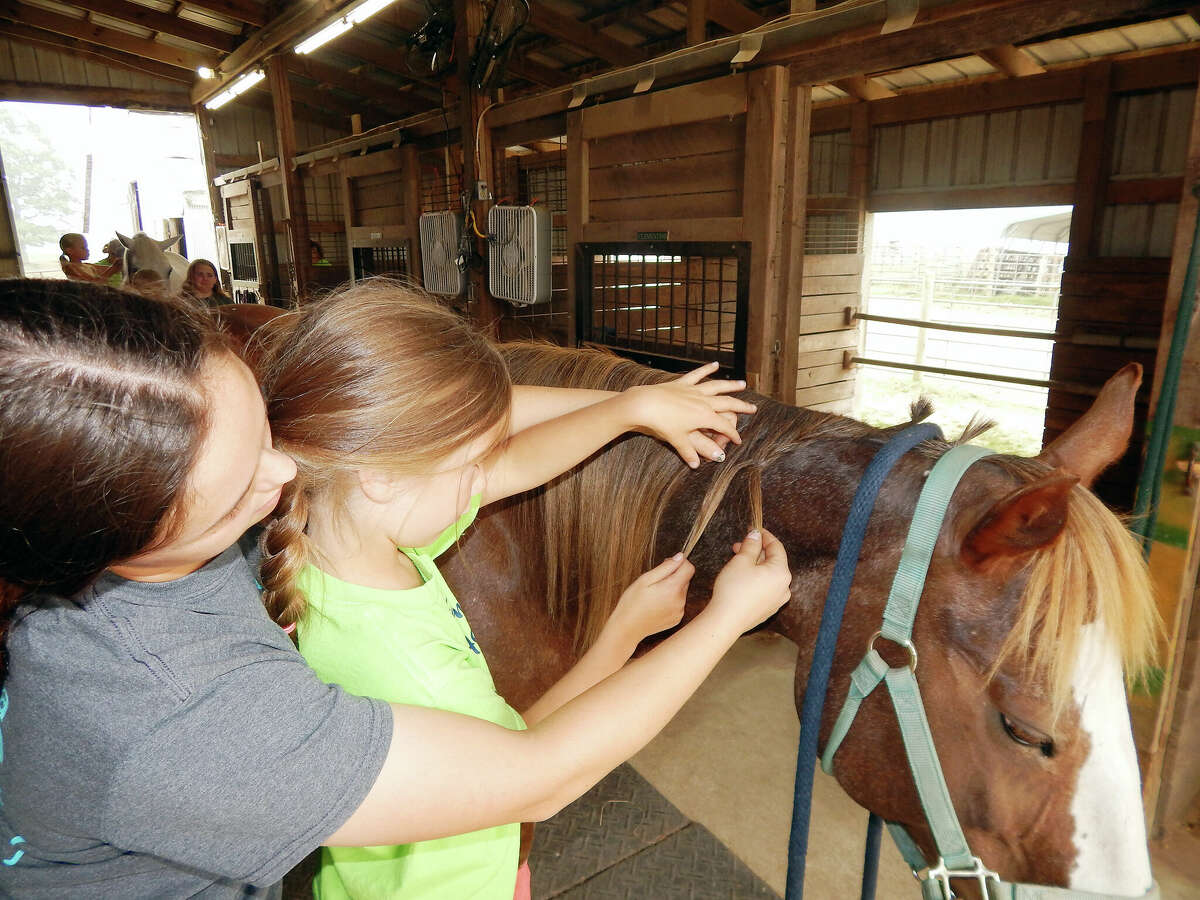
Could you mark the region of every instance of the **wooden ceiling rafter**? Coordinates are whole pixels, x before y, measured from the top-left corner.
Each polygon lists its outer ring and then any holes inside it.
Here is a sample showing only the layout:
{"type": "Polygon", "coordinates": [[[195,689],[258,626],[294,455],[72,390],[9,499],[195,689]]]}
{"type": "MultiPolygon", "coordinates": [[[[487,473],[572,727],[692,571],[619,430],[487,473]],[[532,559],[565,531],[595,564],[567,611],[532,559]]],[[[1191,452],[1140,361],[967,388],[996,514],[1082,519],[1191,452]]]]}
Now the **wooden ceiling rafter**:
{"type": "Polygon", "coordinates": [[[648,59],[646,53],[640,49],[624,43],[602,33],[599,29],[580,21],[550,10],[538,3],[533,3],[530,21],[527,27],[584,49],[614,65],[621,66],[635,65],[648,59]]]}
{"type": "Polygon", "coordinates": [[[200,66],[217,67],[218,61],[216,54],[199,52],[135,36],[126,32],[57,14],[9,0],[0,0],[0,18],[10,19],[18,23],[79,40],[94,45],[124,52],[194,72],[200,66]]]}
{"type": "Polygon", "coordinates": [[[1042,74],[1046,72],[1046,68],[1012,44],[1005,44],[976,51],[977,55],[1009,77],[1024,77],[1029,75],[1042,74]]]}
{"type": "Polygon", "coordinates": [[[835,86],[842,90],[857,100],[864,101],[870,101],[888,98],[897,96],[896,92],[876,80],[864,75],[855,75],[831,82],[835,86]]]}
{"type": "Polygon", "coordinates": [[[355,75],[337,67],[323,63],[309,56],[298,56],[293,54],[288,57],[287,63],[289,71],[302,76],[318,84],[326,84],[362,98],[377,108],[403,114],[410,114],[430,109],[430,102],[408,96],[404,92],[382,82],[360,75],[355,75]]]}
{"type": "Polygon", "coordinates": [[[55,52],[71,57],[149,76],[174,81],[188,86],[193,82],[193,74],[181,69],[120,51],[95,46],[86,42],[12,22],[0,22],[0,37],[6,37],[20,42],[44,46],[55,52]]]}
{"type": "Polygon", "coordinates": [[[264,27],[270,19],[269,8],[265,5],[261,5],[250,0],[183,0],[183,5],[220,15],[226,18],[241,22],[256,28],[264,27]]]}
{"type": "Polygon", "coordinates": [[[231,52],[241,40],[238,35],[180,18],[172,13],[168,13],[125,0],[70,0],[71,4],[90,13],[96,13],[146,28],[161,34],[167,34],[225,53],[231,52]]]}

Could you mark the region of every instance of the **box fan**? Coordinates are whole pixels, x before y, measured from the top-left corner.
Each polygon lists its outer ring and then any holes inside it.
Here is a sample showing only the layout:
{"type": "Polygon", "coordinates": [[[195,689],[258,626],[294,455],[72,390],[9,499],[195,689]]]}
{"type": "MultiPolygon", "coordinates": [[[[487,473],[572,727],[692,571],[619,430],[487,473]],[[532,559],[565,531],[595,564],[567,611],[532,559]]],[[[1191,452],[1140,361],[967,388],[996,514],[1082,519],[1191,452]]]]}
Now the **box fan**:
{"type": "Polygon", "coordinates": [[[433,293],[458,296],[465,289],[465,272],[459,261],[461,256],[460,245],[463,226],[463,217],[461,213],[449,211],[423,213],[419,220],[422,272],[425,289],[433,293]]]}
{"type": "Polygon", "coordinates": [[[488,212],[489,252],[489,289],[493,296],[521,305],[548,302],[551,297],[551,212],[546,206],[516,206],[496,205],[488,212]]]}

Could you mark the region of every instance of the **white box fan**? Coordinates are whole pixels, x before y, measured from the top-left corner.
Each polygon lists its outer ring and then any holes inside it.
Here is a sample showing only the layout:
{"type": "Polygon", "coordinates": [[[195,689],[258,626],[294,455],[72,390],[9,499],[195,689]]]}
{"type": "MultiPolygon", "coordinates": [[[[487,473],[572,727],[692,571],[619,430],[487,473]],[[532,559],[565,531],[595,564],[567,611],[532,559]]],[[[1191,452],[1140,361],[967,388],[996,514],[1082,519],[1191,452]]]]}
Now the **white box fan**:
{"type": "Polygon", "coordinates": [[[551,297],[551,212],[546,206],[497,206],[490,208],[488,215],[489,249],[489,289],[493,296],[521,305],[548,302],[551,297]]]}
{"type": "Polygon", "coordinates": [[[449,211],[423,213],[419,219],[422,271],[424,288],[431,293],[458,296],[465,290],[465,268],[459,264],[463,217],[461,213],[449,211]]]}

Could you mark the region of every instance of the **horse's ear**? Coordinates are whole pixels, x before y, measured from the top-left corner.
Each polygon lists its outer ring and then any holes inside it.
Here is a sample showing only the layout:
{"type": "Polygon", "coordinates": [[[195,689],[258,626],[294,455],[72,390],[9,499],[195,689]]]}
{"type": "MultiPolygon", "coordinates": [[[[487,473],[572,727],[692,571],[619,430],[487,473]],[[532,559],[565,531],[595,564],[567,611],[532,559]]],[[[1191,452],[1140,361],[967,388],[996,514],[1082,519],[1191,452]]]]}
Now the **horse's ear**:
{"type": "Polygon", "coordinates": [[[116,235],[121,244],[128,249],[132,249],[132,239],[126,236],[119,232],[116,232],[116,235]]]}
{"type": "Polygon", "coordinates": [[[183,236],[181,233],[180,235],[176,235],[160,241],[156,241],[156,242],[160,249],[165,250],[178,242],[183,236]]]}
{"type": "Polygon", "coordinates": [[[1108,380],[1087,412],[1043,450],[1038,458],[1052,467],[1060,468],[1077,476],[1084,486],[1090,486],[1098,474],[1119,458],[1125,452],[1133,427],[1135,397],[1142,378],[1142,366],[1131,362],[1108,380]]]}
{"type": "Polygon", "coordinates": [[[1074,474],[1059,471],[1010,493],[985,512],[971,529],[962,545],[962,558],[972,568],[983,570],[1023,557],[1052,543],[1058,538],[1066,522],[1068,497],[1072,488],[1080,481],[1074,474]]]}

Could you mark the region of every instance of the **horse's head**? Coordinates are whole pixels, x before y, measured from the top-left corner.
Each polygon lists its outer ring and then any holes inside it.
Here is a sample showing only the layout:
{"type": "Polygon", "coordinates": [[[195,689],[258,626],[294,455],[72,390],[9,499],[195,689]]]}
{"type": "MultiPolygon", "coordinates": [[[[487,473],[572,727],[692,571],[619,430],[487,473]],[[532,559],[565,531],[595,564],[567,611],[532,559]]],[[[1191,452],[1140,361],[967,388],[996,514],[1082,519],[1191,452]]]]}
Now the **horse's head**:
{"type": "Polygon", "coordinates": [[[183,235],[171,237],[164,240],[155,240],[144,232],[138,231],[130,238],[117,231],[117,238],[125,249],[123,268],[123,280],[127,284],[137,271],[148,269],[158,273],[169,286],[171,293],[178,293],[186,276],[187,260],[178,253],[170,252],[169,248],[179,241],[183,235]]]}
{"type": "MultiPolygon", "coordinates": [[[[1157,625],[1147,573],[1133,541],[1118,519],[1086,490],[1097,474],[1125,451],[1141,369],[1130,365],[1108,383],[1089,412],[1033,461],[994,456],[974,464],[956,491],[938,540],[912,637],[920,659],[916,673],[954,806],[972,851],[1005,880],[1141,897],[1151,884],[1138,769],[1121,671],[1137,671],[1149,658],[1157,625]]],[[[849,674],[876,630],[918,489],[932,461],[914,453],[894,472],[895,484],[882,497],[860,561],[851,608],[847,610],[822,730],[824,744],[847,690],[849,674]]],[[[834,760],[833,773],[851,796],[889,821],[905,824],[929,860],[938,858],[907,765],[894,710],[883,690],[871,694],[834,760]]],[[[903,651],[888,657],[893,666],[905,663],[903,651]]]]}

